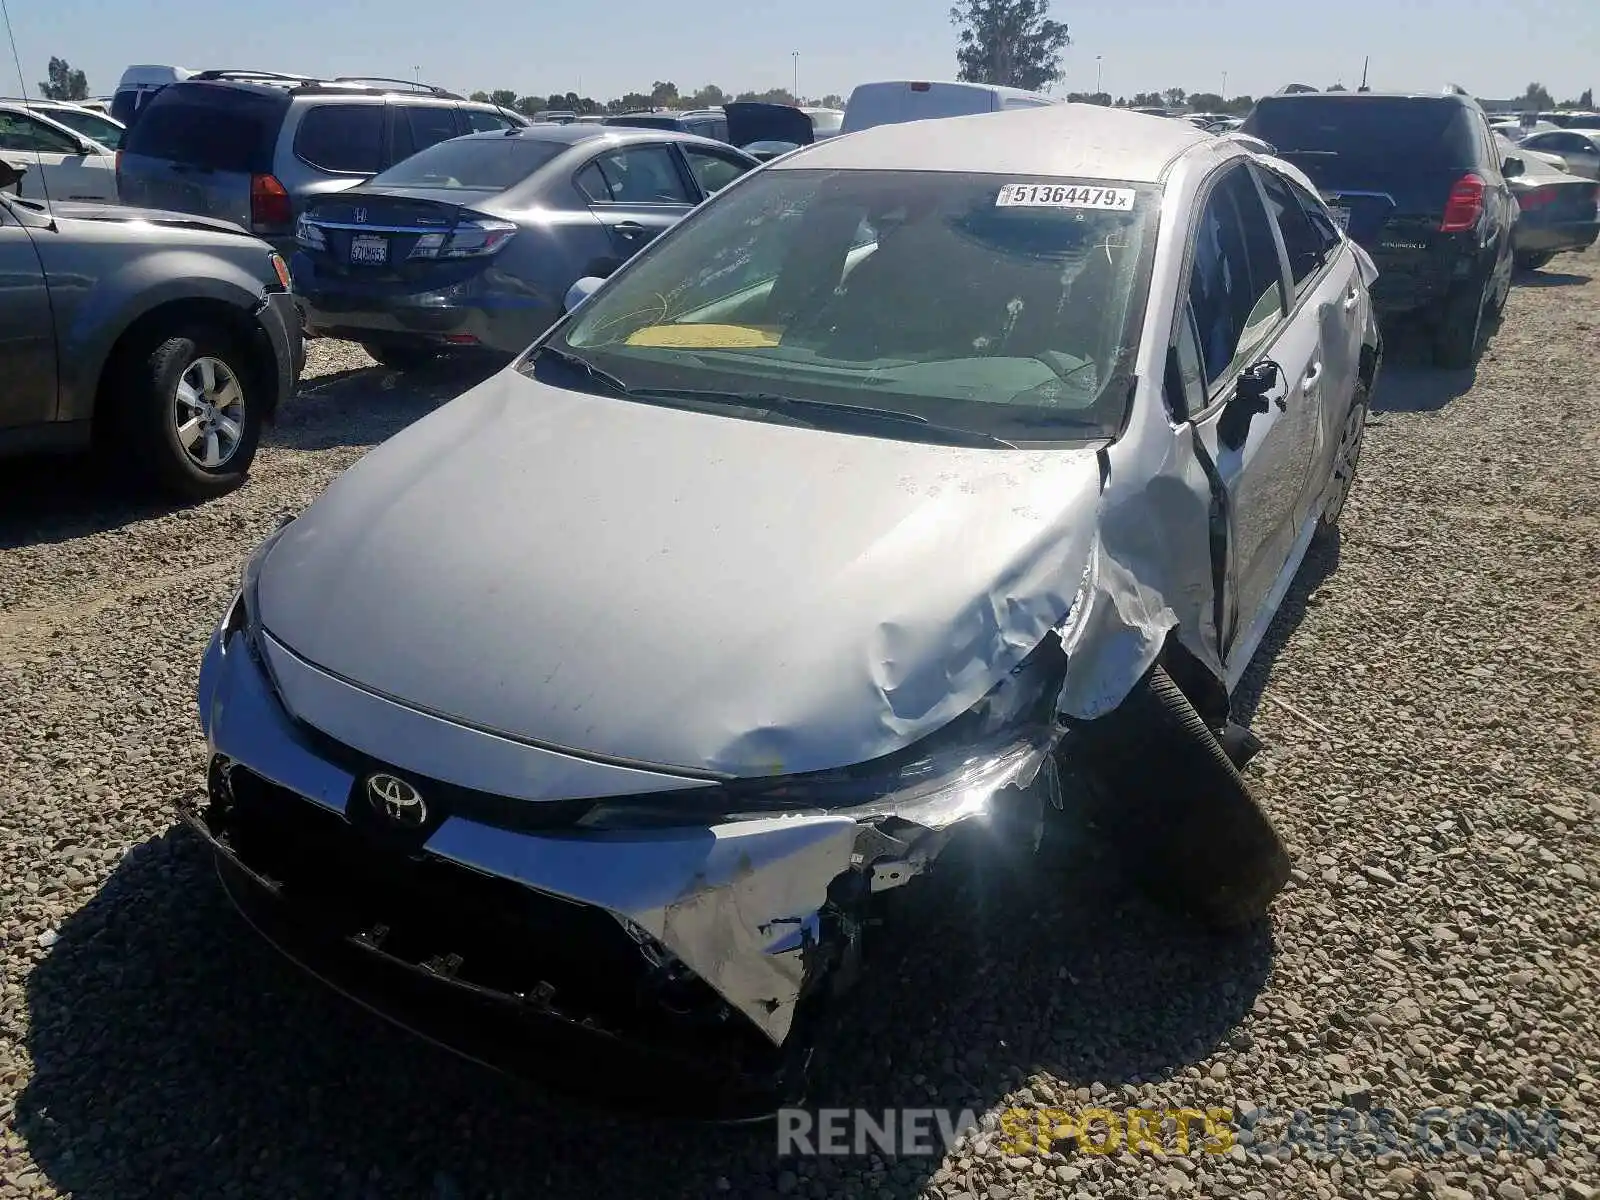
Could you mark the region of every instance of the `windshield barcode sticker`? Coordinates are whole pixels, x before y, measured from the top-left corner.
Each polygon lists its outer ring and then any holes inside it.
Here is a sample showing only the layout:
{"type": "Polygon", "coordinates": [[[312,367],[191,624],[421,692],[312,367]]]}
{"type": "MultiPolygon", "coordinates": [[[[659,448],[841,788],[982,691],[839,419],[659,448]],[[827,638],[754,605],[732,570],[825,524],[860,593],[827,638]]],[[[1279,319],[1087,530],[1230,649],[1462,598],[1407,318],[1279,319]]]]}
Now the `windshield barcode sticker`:
{"type": "Polygon", "coordinates": [[[1131,211],[1135,197],[1135,190],[1128,188],[1114,188],[1074,185],[1029,183],[1004,185],[999,190],[996,201],[996,207],[1050,207],[1131,211]]]}

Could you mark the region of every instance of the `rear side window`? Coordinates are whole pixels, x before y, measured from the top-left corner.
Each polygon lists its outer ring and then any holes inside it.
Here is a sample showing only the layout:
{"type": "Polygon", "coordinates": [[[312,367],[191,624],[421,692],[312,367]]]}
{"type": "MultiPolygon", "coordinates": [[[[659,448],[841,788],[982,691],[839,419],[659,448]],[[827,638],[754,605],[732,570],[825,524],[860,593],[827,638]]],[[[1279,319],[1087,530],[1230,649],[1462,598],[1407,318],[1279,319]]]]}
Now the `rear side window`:
{"type": "Polygon", "coordinates": [[[1319,271],[1326,261],[1325,243],[1287,181],[1273,171],[1261,170],[1260,175],[1270,212],[1282,236],[1293,280],[1297,291],[1319,271]]]}
{"type": "Polygon", "coordinates": [[[456,136],[461,132],[456,120],[456,112],[453,107],[415,104],[391,104],[392,135],[391,140],[391,162],[398,162],[427,147],[456,136]]]}
{"type": "Polygon", "coordinates": [[[203,84],[170,84],[148,102],[135,125],[124,138],[123,150],[131,155],[149,156],[207,169],[248,173],[270,173],[277,135],[288,103],[286,96],[203,84]]]}
{"type": "Polygon", "coordinates": [[[1236,367],[1242,366],[1264,341],[1281,316],[1284,308],[1279,260],[1262,204],[1250,175],[1243,167],[1234,167],[1210,193],[1197,228],[1188,294],[1207,382],[1213,387],[1236,367]]]}
{"type": "Polygon", "coordinates": [[[1242,131],[1267,141],[1289,159],[1325,157],[1401,162],[1415,168],[1469,168],[1481,157],[1470,119],[1471,113],[1464,105],[1447,99],[1421,98],[1293,96],[1262,98],[1246,121],[1242,131]]]}
{"type": "Polygon", "coordinates": [[[497,113],[478,109],[463,109],[470,130],[474,132],[490,132],[509,128],[512,122],[497,113]]]}
{"type": "Polygon", "coordinates": [[[695,201],[690,195],[668,147],[647,145],[621,148],[599,156],[577,174],[576,183],[592,202],[631,204],[691,204],[695,201]]]}
{"type": "Polygon", "coordinates": [[[381,168],[383,108],[380,104],[344,104],[340,105],[318,105],[305,111],[295,135],[294,152],[304,162],[321,170],[339,174],[372,175],[381,168]]]}

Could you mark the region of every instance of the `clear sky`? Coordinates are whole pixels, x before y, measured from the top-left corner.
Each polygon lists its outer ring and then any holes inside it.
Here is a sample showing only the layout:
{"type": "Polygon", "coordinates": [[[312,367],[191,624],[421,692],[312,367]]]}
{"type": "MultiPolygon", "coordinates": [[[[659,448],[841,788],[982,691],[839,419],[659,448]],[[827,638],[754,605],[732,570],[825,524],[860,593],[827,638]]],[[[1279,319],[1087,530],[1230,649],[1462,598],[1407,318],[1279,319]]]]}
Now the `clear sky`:
{"type": "MultiPolygon", "coordinates": [[[[669,79],[686,93],[711,82],[731,91],[792,86],[797,51],[801,94],[817,97],[875,78],[953,78],[955,67],[949,0],[828,0],[665,3],[660,0],[591,0],[581,3],[523,0],[275,0],[271,3],[203,0],[6,0],[30,95],[54,54],[87,72],[92,95],[109,95],[125,66],[136,63],[267,68],[307,74],[414,75],[457,91],[508,87],[523,95],[578,90],[601,101],[669,79]]],[[[1056,0],[1054,16],[1068,23],[1075,41],[1063,58],[1068,74],[1056,91],[1093,91],[1098,55],[1105,90],[1117,96],[1171,87],[1218,92],[1258,95],[1292,82],[1357,85],[1366,54],[1371,54],[1370,85],[1434,90],[1454,81],[1482,98],[1519,96],[1530,81],[1543,82],[1558,102],[1600,84],[1600,0],[1206,0],[1105,0],[1085,5],[1056,0]]],[[[18,72],[6,53],[1,61],[12,93],[18,72]]]]}

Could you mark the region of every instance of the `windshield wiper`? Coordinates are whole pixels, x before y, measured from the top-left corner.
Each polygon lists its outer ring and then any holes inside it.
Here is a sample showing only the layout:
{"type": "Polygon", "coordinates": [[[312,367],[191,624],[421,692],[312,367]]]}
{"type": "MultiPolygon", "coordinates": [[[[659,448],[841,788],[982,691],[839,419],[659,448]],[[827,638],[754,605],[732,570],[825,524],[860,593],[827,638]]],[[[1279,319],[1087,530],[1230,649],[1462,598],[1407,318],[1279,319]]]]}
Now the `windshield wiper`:
{"type": "Polygon", "coordinates": [[[958,444],[1015,448],[1014,444],[991,434],[966,428],[936,423],[919,414],[902,410],[756,392],[721,391],[706,389],[641,389],[630,394],[640,398],[746,406],[779,413],[810,423],[818,417],[830,415],[841,419],[910,425],[920,431],[958,444]]]}
{"type": "Polygon", "coordinates": [[[579,355],[547,344],[539,348],[535,354],[535,358],[547,355],[567,366],[585,374],[591,379],[622,395],[632,395],[632,389],[617,377],[603,370],[588,360],[579,355]]]}

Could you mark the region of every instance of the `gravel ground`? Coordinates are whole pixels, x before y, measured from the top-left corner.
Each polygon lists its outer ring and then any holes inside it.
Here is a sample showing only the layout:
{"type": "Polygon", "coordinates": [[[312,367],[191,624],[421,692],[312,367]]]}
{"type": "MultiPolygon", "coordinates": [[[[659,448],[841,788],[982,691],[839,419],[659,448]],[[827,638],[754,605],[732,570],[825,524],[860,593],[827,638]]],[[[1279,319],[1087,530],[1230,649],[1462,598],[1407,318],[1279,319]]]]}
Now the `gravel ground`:
{"type": "Polygon", "coordinates": [[[639,1127],[577,1113],[419,1044],[309,982],[245,931],[220,896],[196,840],[171,828],[168,801],[198,788],[203,764],[192,699],[199,654],[248,548],[372,445],[446,398],[454,385],[401,384],[347,344],[316,344],[306,382],[240,493],[196,509],[167,513],[99,495],[74,465],[6,466],[0,498],[0,1197],[177,1197],[1006,1196],[1476,1197],[1588,1199],[1600,1178],[1600,902],[1600,723],[1600,393],[1600,252],[1564,257],[1517,289],[1475,377],[1407,365],[1396,342],[1340,547],[1308,563],[1246,689],[1267,749],[1249,771],[1297,854],[1296,880],[1259,933],[1215,942],[1167,922],[1130,894],[1092,849],[1068,846],[1038,884],[966,891],[918,910],[891,939],[826,1052],[823,1103],[969,1108],[991,1115],[947,1157],[777,1159],[773,1131],[639,1127]],[[1008,1154],[991,1114],[1026,1105],[1394,1109],[1403,1127],[1429,1106],[1560,1109],[1556,1150],[1482,1155],[1263,1153],[1268,1136],[1225,1154],[1008,1154]]]}

